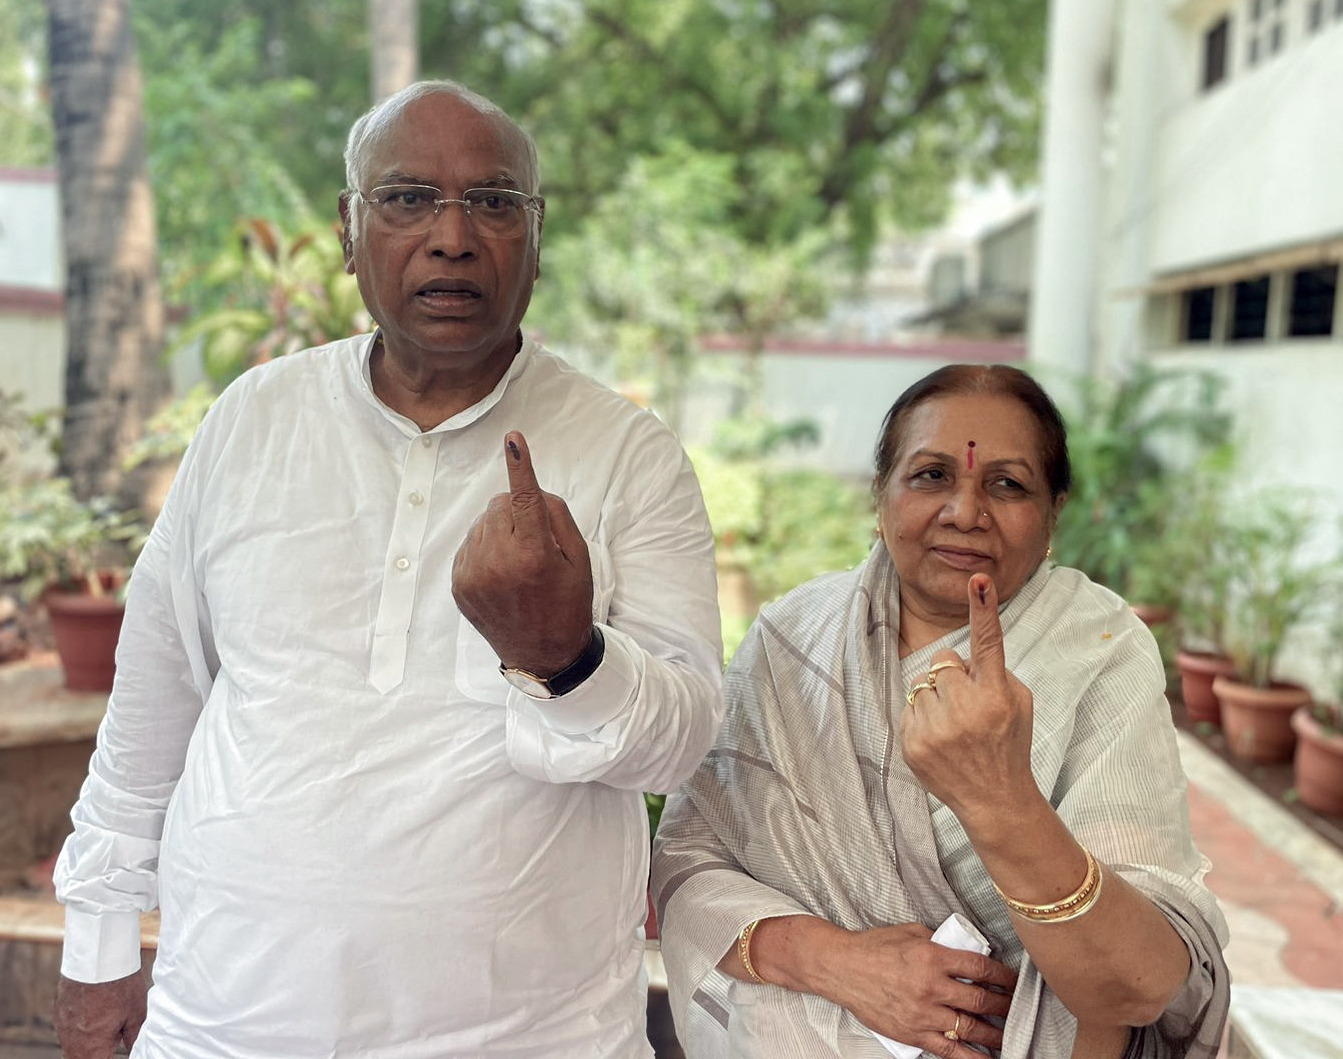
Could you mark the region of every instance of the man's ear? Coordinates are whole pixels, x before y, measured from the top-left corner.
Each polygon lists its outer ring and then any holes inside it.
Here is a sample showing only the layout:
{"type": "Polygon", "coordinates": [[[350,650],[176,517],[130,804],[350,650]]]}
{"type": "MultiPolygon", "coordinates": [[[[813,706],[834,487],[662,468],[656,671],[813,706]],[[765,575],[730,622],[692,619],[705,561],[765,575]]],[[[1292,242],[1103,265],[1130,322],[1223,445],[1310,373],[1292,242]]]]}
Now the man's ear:
{"type": "Polygon", "coordinates": [[[338,208],[342,223],[341,238],[344,259],[345,271],[350,274],[356,273],[353,259],[354,239],[351,229],[351,204],[349,191],[341,191],[338,200],[338,208]]]}
{"type": "Polygon", "coordinates": [[[545,211],[545,204],[544,199],[541,199],[538,214],[536,236],[537,241],[536,252],[536,262],[534,280],[539,279],[541,275],[541,269],[540,265],[542,240],[541,238],[544,223],[545,211]]]}

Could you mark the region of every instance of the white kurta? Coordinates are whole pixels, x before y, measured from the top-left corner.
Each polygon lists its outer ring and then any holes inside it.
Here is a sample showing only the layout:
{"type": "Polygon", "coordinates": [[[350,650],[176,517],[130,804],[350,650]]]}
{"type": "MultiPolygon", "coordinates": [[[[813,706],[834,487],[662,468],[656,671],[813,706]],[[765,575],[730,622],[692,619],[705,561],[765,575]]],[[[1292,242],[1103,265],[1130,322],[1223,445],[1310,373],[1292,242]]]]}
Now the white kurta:
{"type": "Polygon", "coordinates": [[[194,441],[132,578],[114,693],[56,876],[68,918],[63,973],[83,982],[116,979],[138,967],[138,910],[162,906],[161,943],[138,1058],[270,1057],[646,1056],[641,958],[648,838],[640,790],[671,790],[702,760],[721,718],[720,644],[711,535],[694,476],[675,438],[656,418],[584,377],[529,340],[491,395],[428,433],[380,404],[368,380],[369,335],[287,357],[247,373],[219,399],[194,441]],[[451,563],[462,538],[493,495],[508,490],[502,439],[513,428],[525,433],[542,487],[565,498],[591,549],[595,619],[603,624],[607,654],[594,676],[561,700],[537,704],[503,682],[493,650],[458,613],[451,594],[451,563]]]}

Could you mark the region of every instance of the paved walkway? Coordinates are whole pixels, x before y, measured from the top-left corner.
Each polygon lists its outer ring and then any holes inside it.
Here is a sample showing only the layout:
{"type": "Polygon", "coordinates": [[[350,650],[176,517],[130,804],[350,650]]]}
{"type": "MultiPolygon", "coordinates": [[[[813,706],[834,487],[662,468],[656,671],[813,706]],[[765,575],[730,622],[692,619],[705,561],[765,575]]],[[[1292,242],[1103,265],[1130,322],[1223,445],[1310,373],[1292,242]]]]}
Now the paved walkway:
{"type": "Polygon", "coordinates": [[[1218,897],[1231,929],[1231,941],[1227,953],[1234,983],[1239,986],[1302,986],[1343,990],[1343,854],[1235,773],[1227,764],[1192,737],[1179,732],[1181,756],[1191,784],[1189,799],[1192,827],[1199,848],[1214,864],[1207,883],[1218,897]]]}

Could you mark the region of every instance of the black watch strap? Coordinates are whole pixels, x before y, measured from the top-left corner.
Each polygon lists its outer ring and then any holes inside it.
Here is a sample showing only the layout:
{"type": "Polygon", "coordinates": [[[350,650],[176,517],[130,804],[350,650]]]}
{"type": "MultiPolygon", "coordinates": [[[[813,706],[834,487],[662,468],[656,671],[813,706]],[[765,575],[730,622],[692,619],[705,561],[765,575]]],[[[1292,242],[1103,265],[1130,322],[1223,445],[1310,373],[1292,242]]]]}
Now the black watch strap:
{"type": "Polygon", "coordinates": [[[553,695],[562,696],[577,687],[590,677],[600,664],[604,657],[605,643],[601,628],[594,623],[588,645],[574,662],[545,681],[547,686],[553,695]]]}

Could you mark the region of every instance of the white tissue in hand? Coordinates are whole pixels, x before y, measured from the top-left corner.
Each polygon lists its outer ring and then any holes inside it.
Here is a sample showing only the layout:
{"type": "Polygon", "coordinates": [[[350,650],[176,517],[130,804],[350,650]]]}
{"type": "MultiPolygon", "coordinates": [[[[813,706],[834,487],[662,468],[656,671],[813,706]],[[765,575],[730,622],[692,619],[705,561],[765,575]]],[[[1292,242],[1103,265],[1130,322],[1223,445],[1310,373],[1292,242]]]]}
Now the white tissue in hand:
{"type": "MultiPolygon", "coordinates": [[[[930,941],[949,948],[972,951],[987,955],[991,948],[987,940],[971,922],[959,913],[953,913],[937,928],[930,941]]],[[[897,1059],[916,1059],[924,1051],[919,1047],[899,1042],[872,1031],[875,1038],[897,1059]]]]}

